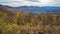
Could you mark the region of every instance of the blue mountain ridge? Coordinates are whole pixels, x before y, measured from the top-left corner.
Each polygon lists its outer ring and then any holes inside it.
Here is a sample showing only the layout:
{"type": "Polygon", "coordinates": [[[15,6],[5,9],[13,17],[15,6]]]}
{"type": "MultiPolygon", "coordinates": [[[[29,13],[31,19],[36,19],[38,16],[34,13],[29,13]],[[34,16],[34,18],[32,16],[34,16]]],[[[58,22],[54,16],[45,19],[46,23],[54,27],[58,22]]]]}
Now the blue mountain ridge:
{"type": "Polygon", "coordinates": [[[15,8],[21,8],[23,12],[24,11],[29,11],[35,13],[48,13],[46,12],[51,13],[60,13],[60,6],[45,6],[41,7],[37,6],[22,6],[18,7],[15,8]]]}
{"type": "Polygon", "coordinates": [[[22,6],[16,7],[6,6],[0,5],[0,7],[12,8],[18,10],[16,11],[21,11],[27,13],[31,12],[32,13],[48,13],[46,12],[51,13],[60,13],[60,6],[41,6],[43,7],[35,6],[22,6]]]}

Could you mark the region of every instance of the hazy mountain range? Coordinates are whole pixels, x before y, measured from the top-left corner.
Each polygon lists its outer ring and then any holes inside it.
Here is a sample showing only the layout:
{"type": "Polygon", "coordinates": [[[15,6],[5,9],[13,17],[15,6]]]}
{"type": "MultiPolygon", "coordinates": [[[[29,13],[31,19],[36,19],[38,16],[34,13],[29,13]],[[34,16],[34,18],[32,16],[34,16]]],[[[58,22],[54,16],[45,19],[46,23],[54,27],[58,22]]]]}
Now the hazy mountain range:
{"type": "Polygon", "coordinates": [[[4,8],[2,9],[6,8],[5,9],[10,11],[17,12],[29,13],[40,14],[41,13],[45,14],[46,13],[52,13],[59,14],[60,12],[60,6],[45,6],[41,7],[37,6],[25,6],[13,7],[5,5],[0,5],[0,8],[4,8]]]}

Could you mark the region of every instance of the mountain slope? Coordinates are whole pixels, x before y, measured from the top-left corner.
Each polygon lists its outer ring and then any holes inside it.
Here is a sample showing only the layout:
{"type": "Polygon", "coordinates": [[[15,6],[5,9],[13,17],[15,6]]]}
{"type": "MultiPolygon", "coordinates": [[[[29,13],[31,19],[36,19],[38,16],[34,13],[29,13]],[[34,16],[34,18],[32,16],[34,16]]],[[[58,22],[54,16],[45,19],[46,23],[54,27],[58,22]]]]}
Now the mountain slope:
{"type": "Polygon", "coordinates": [[[0,5],[0,8],[4,8],[10,11],[17,12],[30,13],[38,14],[43,13],[44,14],[48,12],[48,13],[52,13],[59,14],[60,12],[60,6],[45,6],[41,7],[35,6],[26,6],[14,7],[6,6],[0,5]]]}

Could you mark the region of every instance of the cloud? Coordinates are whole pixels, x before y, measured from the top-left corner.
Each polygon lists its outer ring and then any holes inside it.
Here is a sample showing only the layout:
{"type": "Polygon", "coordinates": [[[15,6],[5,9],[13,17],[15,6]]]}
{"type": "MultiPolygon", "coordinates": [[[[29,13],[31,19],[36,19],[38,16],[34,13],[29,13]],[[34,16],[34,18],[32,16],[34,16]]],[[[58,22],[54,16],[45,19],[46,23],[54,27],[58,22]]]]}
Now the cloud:
{"type": "Polygon", "coordinates": [[[12,6],[16,7],[17,6],[60,6],[60,0],[0,0],[0,4],[12,6]]]}
{"type": "Polygon", "coordinates": [[[40,2],[37,0],[25,0],[27,1],[36,2],[40,2]]]}

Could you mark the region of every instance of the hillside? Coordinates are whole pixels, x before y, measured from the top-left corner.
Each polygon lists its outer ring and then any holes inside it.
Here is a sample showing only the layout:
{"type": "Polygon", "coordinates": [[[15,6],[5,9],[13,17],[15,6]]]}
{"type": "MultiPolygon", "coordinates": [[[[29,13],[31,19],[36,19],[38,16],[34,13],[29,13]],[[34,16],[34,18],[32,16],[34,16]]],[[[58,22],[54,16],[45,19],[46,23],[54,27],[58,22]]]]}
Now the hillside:
{"type": "Polygon", "coordinates": [[[60,10],[59,9],[60,9],[59,7],[37,7],[37,6],[20,6],[20,7],[10,7],[10,6],[3,6],[3,5],[0,5],[0,34],[60,34],[60,10]],[[57,11],[56,10],[57,10],[57,11]],[[56,11],[56,12],[55,12],[56,11]],[[37,14],[37,15],[36,15],[37,14]]]}

